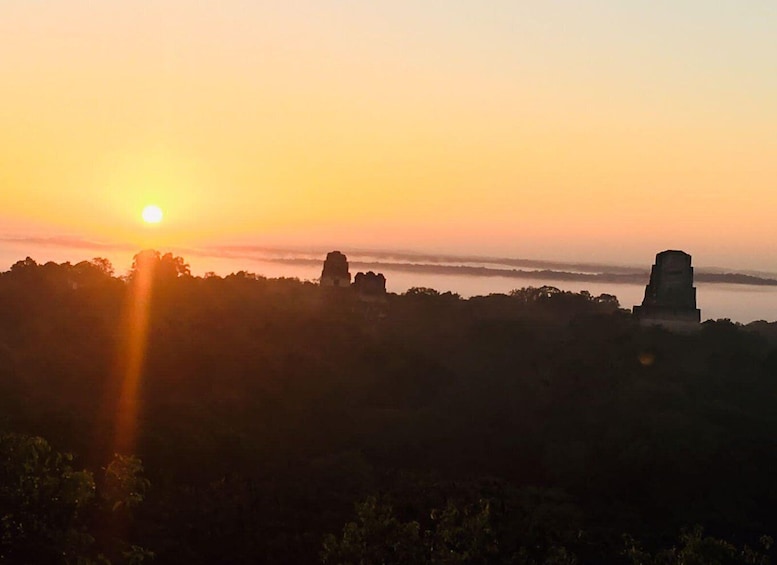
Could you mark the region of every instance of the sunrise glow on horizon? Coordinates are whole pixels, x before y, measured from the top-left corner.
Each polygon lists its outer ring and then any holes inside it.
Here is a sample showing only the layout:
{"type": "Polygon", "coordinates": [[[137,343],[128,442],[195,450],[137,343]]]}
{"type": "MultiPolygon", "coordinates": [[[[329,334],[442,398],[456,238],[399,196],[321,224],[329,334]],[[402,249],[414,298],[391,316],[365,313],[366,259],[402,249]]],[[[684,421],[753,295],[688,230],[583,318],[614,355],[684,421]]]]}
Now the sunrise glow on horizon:
{"type": "Polygon", "coordinates": [[[234,241],[275,244],[410,249],[584,261],[647,262],[661,249],[681,248],[693,253],[696,263],[768,270],[776,267],[777,202],[777,6],[758,1],[714,5],[688,0],[667,4],[606,0],[585,6],[571,1],[536,4],[497,1],[335,3],[309,0],[261,5],[234,0],[197,5],[187,2],[52,0],[45,2],[7,0],[0,5],[0,115],[0,180],[3,197],[0,220],[7,234],[68,233],[92,240],[185,245],[234,241]],[[151,201],[159,208],[152,220],[137,215],[151,201]]]}

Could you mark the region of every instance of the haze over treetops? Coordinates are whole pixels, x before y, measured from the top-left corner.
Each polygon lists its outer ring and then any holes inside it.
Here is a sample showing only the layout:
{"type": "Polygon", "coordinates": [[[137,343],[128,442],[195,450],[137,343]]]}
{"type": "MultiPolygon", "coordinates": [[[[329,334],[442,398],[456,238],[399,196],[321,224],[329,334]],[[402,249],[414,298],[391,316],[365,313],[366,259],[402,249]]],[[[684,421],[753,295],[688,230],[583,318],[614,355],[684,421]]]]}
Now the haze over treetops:
{"type": "Polygon", "coordinates": [[[696,264],[767,270],[777,263],[775,211],[777,204],[777,7],[771,2],[547,2],[350,2],[306,1],[259,3],[232,0],[216,3],[141,0],[95,3],[82,0],[4,0],[0,5],[0,224],[3,237],[66,235],[145,247],[249,242],[415,249],[571,260],[649,263],[657,250],[680,248],[692,253],[696,264]],[[140,211],[151,202],[164,209],[164,221],[152,228],[140,222],[140,211]]]}

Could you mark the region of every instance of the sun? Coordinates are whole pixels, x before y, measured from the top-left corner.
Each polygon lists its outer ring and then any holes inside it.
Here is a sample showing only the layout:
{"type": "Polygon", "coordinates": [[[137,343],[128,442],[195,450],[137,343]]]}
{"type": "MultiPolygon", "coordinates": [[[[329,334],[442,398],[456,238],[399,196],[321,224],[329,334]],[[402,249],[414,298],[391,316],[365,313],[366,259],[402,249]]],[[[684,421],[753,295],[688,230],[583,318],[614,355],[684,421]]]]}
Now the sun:
{"type": "Polygon", "coordinates": [[[148,205],[143,209],[142,213],[142,217],[145,222],[151,224],[156,224],[161,222],[163,218],[163,214],[162,209],[155,205],[148,205]]]}

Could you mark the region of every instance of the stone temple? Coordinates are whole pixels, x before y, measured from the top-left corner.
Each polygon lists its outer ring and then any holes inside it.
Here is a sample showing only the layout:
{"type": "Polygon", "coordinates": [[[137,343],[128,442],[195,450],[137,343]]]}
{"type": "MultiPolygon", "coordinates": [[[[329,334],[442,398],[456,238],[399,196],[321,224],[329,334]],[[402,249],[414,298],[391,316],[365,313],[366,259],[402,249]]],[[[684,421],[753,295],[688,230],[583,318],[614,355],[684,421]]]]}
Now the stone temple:
{"type": "Polygon", "coordinates": [[[649,283],[646,288],[645,295],[642,305],[633,307],[634,314],[640,321],[646,324],[655,324],[671,326],[676,325],[698,324],[701,319],[701,312],[696,306],[696,290],[693,284],[693,268],[691,264],[691,255],[679,250],[667,250],[657,254],[655,263],[652,268],[649,283]]]}
{"type": "Polygon", "coordinates": [[[353,287],[356,291],[359,298],[366,301],[374,301],[385,300],[386,294],[386,277],[381,273],[377,273],[370,271],[366,273],[361,272],[357,273],[354,279],[353,287]]]}
{"type": "Polygon", "coordinates": [[[348,262],[346,256],[338,251],[333,251],[328,253],[325,261],[320,279],[320,286],[337,287],[350,287],[351,277],[348,262]]]}

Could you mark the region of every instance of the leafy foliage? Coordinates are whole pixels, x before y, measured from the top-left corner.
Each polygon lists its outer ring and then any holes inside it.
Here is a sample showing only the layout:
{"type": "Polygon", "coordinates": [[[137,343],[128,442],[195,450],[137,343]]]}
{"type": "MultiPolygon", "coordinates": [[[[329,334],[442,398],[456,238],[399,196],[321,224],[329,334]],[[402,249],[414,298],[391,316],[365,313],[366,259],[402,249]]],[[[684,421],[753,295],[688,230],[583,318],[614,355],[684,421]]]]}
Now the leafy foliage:
{"type": "Polygon", "coordinates": [[[150,481],[142,476],[144,469],[141,461],[137,457],[115,454],[113,459],[106,468],[102,489],[102,497],[108,507],[113,511],[124,509],[130,510],[136,507],[144,500],[146,492],[150,485],[150,481]]]}
{"type": "MultiPolygon", "coordinates": [[[[625,553],[632,565],[767,565],[771,562],[767,556],[745,545],[742,549],[727,541],[704,535],[703,527],[697,526],[692,529],[681,533],[678,546],[657,552],[654,556],[644,550],[629,536],[625,537],[626,548],[625,553]]],[[[769,536],[761,536],[760,542],[763,549],[768,551],[774,543],[769,536]]]]}
{"type": "Polygon", "coordinates": [[[472,508],[460,509],[450,502],[444,510],[432,510],[429,529],[422,531],[418,521],[401,522],[394,514],[391,505],[370,497],[356,507],[357,521],[346,524],[340,539],[330,535],[324,541],[322,563],[339,565],[374,564],[442,564],[451,565],[489,563],[489,556],[496,554],[496,545],[489,523],[489,505],[484,502],[472,508]]]}
{"type": "Polygon", "coordinates": [[[0,434],[0,559],[12,562],[73,562],[87,559],[94,540],[85,527],[84,515],[95,498],[95,484],[91,473],[72,469],[72,455],[56,452],[43,438],[12,434],[0,434]]]}

